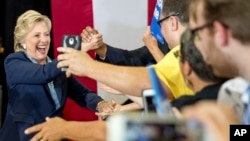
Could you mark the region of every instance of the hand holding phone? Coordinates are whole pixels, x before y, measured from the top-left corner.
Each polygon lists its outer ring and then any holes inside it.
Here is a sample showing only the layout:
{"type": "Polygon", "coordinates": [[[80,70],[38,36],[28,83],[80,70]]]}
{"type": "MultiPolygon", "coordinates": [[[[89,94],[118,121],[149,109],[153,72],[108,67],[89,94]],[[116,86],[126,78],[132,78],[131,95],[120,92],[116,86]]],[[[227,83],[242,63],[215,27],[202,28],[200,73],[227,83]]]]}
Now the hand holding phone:
{"type": "MultiPolygon", "coordinates": [[[[62,47],[69,47],[73,48],[77,50],[81,50],[81,36],[77,35],[63,35],[62,40],[62,47]]],[[[65,67],[60,69],[63,71],[65,71],[68,69],[65,67]]]]}

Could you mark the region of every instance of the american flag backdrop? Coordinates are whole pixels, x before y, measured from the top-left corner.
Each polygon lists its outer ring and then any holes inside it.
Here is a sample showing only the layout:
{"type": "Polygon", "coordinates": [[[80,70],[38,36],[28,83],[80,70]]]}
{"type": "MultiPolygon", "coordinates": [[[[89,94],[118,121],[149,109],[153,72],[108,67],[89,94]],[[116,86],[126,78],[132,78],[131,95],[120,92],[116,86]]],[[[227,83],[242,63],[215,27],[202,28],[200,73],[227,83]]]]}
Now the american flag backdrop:
{"type": "MultiPolygon", "coordinates": [[[[80,34],[83,28],[90,26],[95,28],[103,34],[103,38],[105,42],[111,45],[122,48],[131,49],[137,48],[143,46],[142,36],[146,26],[151,23],[151,20],[155,6],[156,0],[51,0],[52,24],[53,26],[52,31],[54,51],[54,55],[57,57],[58,53],[55,49],[61,45],[62,34],[80,34]]],[[[86,121],[93,120],[97,119],[93,111],[80,107],[75,103],[68,98],[66,106],[64,109],[64,115],[65,119],[70,120],[86,121]]],[[[77,77],[81,82],[89,88],[99,93],[101,93],[97,86],[98,86],[96,81],[85,77],[77,77]]],[[[89,54],[94,58],[94,53],[90,51],[89,54]]],[[[99,95],[105,97],[105,95],[99,95]]]]}

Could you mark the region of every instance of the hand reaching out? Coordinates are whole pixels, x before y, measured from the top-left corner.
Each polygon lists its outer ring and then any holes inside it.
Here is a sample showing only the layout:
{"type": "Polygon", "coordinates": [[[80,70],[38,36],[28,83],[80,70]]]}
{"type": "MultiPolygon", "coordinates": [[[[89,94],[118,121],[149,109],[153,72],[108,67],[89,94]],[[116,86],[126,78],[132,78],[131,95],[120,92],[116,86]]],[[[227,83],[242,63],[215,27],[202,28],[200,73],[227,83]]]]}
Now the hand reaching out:
{"type": "Polygon", "coordinates": [[[108,113],[113,112],[113,108],[114,109],[112,104],[105,101],[100,101],[102,102],[98,103],[97,108],[98,112],[102,113],[105,112],[103,113],[108,113]]]}
{"type": "Polygon", "coordinates": [[[90,50],[94,50],[99,48],[100,47],[104,44],[103,41],[102,34],[99,34],[98,31],[88,26],[84,29],[83,30],[81,34],[82,40],[81,46],[81,50],[86,52],[90,50]]]}
{"type": "Polygon", "coordinates": [[[106,112],[108,111],[102,112],[104,111],[100,112],[100,111],[95,113],[96,115],[102,118],[104,118],[112,113],[120,111],[120,110],[122,106],[119,104],[115,102],[117,101],[111,100],[112,110],[113,111],[110,111],[106,112]]]}
{"type": "Polygon", "coordinates": [[[50,118],[47,117],[46,120],[46,122],[39,124],[33,126],[25,130],[25,134],[29,134],[36,133],[30,141],[42,141],[40,140],[49,141],[59,141],[63,139],[64,138],[62,134],[64,131],[65,124],[67,124],[67,122],[63,119],[58,117],[50,118]]]}

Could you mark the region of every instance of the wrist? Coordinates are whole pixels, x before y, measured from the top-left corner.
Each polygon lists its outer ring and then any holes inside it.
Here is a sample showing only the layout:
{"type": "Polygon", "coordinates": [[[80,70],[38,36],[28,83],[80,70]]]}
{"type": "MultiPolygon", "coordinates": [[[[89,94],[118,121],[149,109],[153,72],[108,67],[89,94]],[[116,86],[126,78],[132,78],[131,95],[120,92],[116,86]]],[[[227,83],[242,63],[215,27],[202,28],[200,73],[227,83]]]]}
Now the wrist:
{"type": "Polygon", "coordinates": [[[98,103],[96,107],[96,110],[99,112],[101,108],[101,105],[104,103],[108,103],[104,100],[103,100],[99,102],[98,103]]]}
{"type": "Polygon", "coordinates": [[[98,48],[95,50],[96,54],[98,54],[100,59],[102,59],[104,60],[106,58],[107,47],[105,43],[102,44],[104,45],[102,45],[98,48]],[[104,58],[104,59],[103,59],[103,58],[104,58]]]}
{"type": "Polygon", "coordinates": [[[70,135],[71,126],[70,128],[71,122],[70,120],[69,122],[65,122],[63,127],[65,128],[62,130],[62,138],[68,138],[72,135],[70,135]]]}

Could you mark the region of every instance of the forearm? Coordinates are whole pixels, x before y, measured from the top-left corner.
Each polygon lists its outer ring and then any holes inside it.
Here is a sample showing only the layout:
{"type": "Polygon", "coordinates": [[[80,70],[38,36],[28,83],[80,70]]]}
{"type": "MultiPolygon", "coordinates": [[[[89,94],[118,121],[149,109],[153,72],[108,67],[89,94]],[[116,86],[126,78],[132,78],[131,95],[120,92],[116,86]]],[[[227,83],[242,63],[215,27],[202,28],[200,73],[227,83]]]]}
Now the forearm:
{"type": "Polygon", "coordinates": [[[82,141],[86,141],[84,140],[91,141],[105,141],[106,139],[106,124],[104,121],[100,121],[82,122],[70,121],[65,124],[65,129],[63,135],[64,138],[73,140],[82,141]]]}
{"type": "Polygon", "coordinates": [[[131,67],[117,66],[99,62],[95,61],[94,60],[90,66],[92,67],[87,67],[88,71],[85,72],[87,72],[87,76],[98,81],[107,85],[125,94],[137,96],[141,96],[141,90],[146,88],[150,88],[151,86],[149,76],[146,67],[131,67]]]}
{"type": "Polygon", "coordinates": [[[149,48],[149,50],[152,55],[156,61],[157,62],[159,62],[163,57],[164,59],[164,54],[162,52],[159,48],[149,48]]]}
{"type": "Polygon", "coordinates": [[[142,106],[136,103],[129,103],[131,104],[122,105],[120,111],[128,111],[135,110],[142,109],[142,106]]]}

